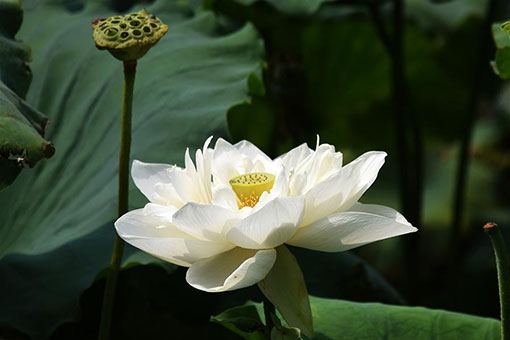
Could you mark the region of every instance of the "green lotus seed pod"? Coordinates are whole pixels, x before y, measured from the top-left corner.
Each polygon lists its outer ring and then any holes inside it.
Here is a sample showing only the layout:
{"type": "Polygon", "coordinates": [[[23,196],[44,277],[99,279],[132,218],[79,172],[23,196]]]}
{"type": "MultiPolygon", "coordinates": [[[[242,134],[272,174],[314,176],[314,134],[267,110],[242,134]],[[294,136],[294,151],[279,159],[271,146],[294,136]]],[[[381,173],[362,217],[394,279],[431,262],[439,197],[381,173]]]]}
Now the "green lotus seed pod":
{"type": "Polygon", "coordinates": [[[152,46],[154,46],[168,30],[168,25],[162,23],[161,20],[144,10],[127,15],[96,19],[92,20],[93,36],[97,49],[106,49],[116,58],[123,61],[131,61],[136,60],[144,56],[152,46]]]}

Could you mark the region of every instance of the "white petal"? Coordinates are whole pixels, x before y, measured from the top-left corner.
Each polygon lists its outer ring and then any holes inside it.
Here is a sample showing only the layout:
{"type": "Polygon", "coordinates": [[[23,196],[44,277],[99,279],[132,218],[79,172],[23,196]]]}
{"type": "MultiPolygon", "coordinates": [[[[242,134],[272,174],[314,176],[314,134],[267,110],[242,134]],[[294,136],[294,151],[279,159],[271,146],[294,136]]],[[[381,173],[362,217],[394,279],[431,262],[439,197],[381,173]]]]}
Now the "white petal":
{"type": "Polygon", "coordinates": [[[300,225],[303,227],[312,223],[336,211],[342,204],[348,196],[350,190],[348,185],[344,185],[345,179],[340,169],[336,174],[316,185],[305,194],[305,212],[302,224],[300,225]]]}
{"type": "Polygon", "coordinates": [[[213,154],[212,168],[212,172],[215,184],[223,184],[228,185],[231,178],[239,175],[239,167],[243,165],[243,155],[232,145],[220,137],[216,142],[213,154]]]}
{"type": "Polygon", "coordinates": [[[171,167],[167,172],[169,180],[176,192],[183,202],[201,202],[201,198],[200,193],[198,187],[198,183],[190,176],[188,171],[184,169],[177,167],[171,167]]]}
{"type": "Polygon", "coordinates": [[[213,137],[209,137],[206,141],[204,145],[203,150],[197,150],[196,155],[197,171],[201,185],[201,189],[205,198],[205,201],[209,203],[212,199],[211,187],[212,183],[211,162],[210,153],[208,149],[208,146],[212,138],[213,137]]]}
{"type": "MultiPolygon", "coordinates": [[[[396,212],[392,214],[390,212],[391,208],[384,208],[384,215],[380,215],[364,212],[357,212],[351,211],[334,214],[318,221],[306,227],[299,229],[292,239],[287,243],[295,246],[327,252],[336,252],[348,250],[357,247],[373,242],[417,231],[417,229],[412,226],[396,212]]],[[[377,208],[373,211],[381,211],[381,209],[377,208]]]]}
{"type": "Polygon", "coordinates": [[[200,239],[222,242],[226,242],[224,234],[232,225],[238,221],[234,212],[219,206],[194,203],[191,202],[186,204],[173,215],[173,222],[177,227],[183,231],[200,239]]]}
{"type": "Polygon", "coordinates": [[[173,206],[162,205],[153,203],[149,203],[144,206],[143,212],[145,216],[150,216],[156,219],[159,219],[159,223],[171,223],[173,214],[178,210],[173,206]]]}
{"type": "Polygon", "coordinates": [[[186,148],[185,155],[185,169],[188,173],[190,176],[190,177],[196,174],[196,169],[194,164],[190,156],[190,153],[189,148],[186,148]]]}
{"type": "Polygon", "coordinates": [[[118,219],[115,223],[115,227],[120,237],[130,244],[156,257],[175,264],[183,266],[189,266],[193,263],[201,259],[207,258],[231,249],[232,248],[225,244],[199,240],[181,231],[171,224],[162,224],[159,218],[144,214],[143,209],[139,209],[127,213],[118,219]]]}
{"type": "Polygon", "coordinates": [[[306,173],[295,173],[297,174],[292,174],[289,181],[289,195],[301,195],[306,191],[304,190],[307,185],[307,178],[306,173]]]}
{"type": "Polygon", "coordinates": [[[281,160],[281,163],[288,169],[293,169],[297,167],[301,162],[313,153],[313,149],[312,151],[305,142],[303,144],[278,157],[277,160],[281,160]]]}
{"type": "Polygon", "coordinates": [[[219,292],[244,288],[252,285],[263,279],[271,269],[276,259],[276,251],[273,249],[260,250],[258,251],[239,248],[235,248],[227,252],[215,256],[211,258],[202,260],[195,263],[188,269],[186,276],[187,282],[194,288],[208,292],[219,292]]]}
{"type": "Polygon", "coordinates": [[[234,147],[241,153],[249,158],[253,162],[257,161],[255,160],[260,160],[264,163],[270,163],[273,161],[267,155],[254,145],[250,142],[244,140],[235,144],[234,147]]]}
{"type": "Polygon", "coordinates": [[[213,198],[212,203],[230,210],[234,211],[238,209],[238,205],[236,196],[231,186],[227,185],[217,185],[213,190],[213,195],[212,193],[213,198]]]}
{"type": "Polygon", "coordinates": [[[201,150],[196,150],[196,160],[197,164],[196,168],[190,156],[189,149],[188,147],[185,153],[185,168],[186,172],[191,180],[194,188],[194,193],[198,196],[192,201],[203,203],[210,203],[210,190],[211,174],[207,174],[207,170],[204,166],[204,161],[201,150]]]}
{"type": "Polygon", "coordinates": [[[135,183],[149,200],[152,202],[165,205],[172,205],[178,207],[189,201],[198,202],[202,201],[198,187],[197,181],[194,182],[188,170],[173,166],[157,164],[151,164],[133,161],[132,174],[135,183]]]}
{"type": "Polygon", "coordinates": [[[169,181],[167,170],[173,166],[165,164],[144,163],[137,160],[134,160],[132,164],[131,174],[135,184],[142,193],[152,202],[161,203],[154,191],[155,185],[158,183],[168,183],[169,181]]]}
{"type": "Polygon", "coordinates": [[[345,211],[353,206],[372,184],[376,179],[379,172],[385,161],[386,153],[378,151],[370,151],[372,152],[367,152],[359,157],[355,160],[344,167],[345,176],[351,178],[352,187],[349,198],[343,203],[342,210],[345,211]]]}
{"type": "Polygon", "coordinates": [[[227,239],[231,242],[243,248],[254,249],[273,248],[285,242],[294,234],[302,219],[304,204],[304,198],[299,197],[281,197],[271,200],[259,209],[254,211],[235,226],[227,233],[227,239]]]}
{"type": "Polygon", "coordinates": [[[188,235],[177,228],[168,221],[161,217],[160,213],[152,214],[155,212],[154,205],[151,206],[147,205],[146,208],[134,210],[127,213],[116,220],[115,225],[121,235],[130,235],[147,238],[153,238],[160,237],[162,238],[169,237],[190,238],[190,235],[188,235]]]}
{"type": "Polygon", "coordinates": [[[339,170],[332,174],[326,179],[317,184],[305,194],[306,200],[305,214],[302,226],[305,226],[333,213],[341,211],[346,211],[351,208],[376,179],[379,169],[383,166],[386,153],[382,152],[367,152],[339,170]]]}
{"type": "Polygon", "coordinates": [[[275,182],[271,190],[270,191],[270,197],[273,198],[273,197],[288,196],[289,191],[289,187],[288,176],[285,168],[282,164],[276,169],[275,174],[275,182]]]}
{"type": "Polygon", "coordinates": [[[365,212],[386,217],[400,223],[404,224],[411,225],[405,218],[404,216],[394,209],[389,207],[380,205],[372,204],[364,204],[357,202],[349,211],[365,212]]]}
{"type": "Polygon", "coordinates": [[[186,203],[182,197],[177,193],[175,186],[171,183],[155,183],[153,197],[152,201],[164,205],[170,205],[178,208],[186,203]]]}
{"type": "MultiPolygon", "coordinates": [[[[321,144],[309,159],[310,164],[303,169],[297,168],[296,170],[298,173],[307,172],[308,181],[308,185],[313,185],[329,177],[333,173],[337,172],[342,166],[342,154],[339,152],[335,152],[334,146],[327,144],[321,144]]],[[[304,165],[309,162],[303,162],[304,165]]]]}

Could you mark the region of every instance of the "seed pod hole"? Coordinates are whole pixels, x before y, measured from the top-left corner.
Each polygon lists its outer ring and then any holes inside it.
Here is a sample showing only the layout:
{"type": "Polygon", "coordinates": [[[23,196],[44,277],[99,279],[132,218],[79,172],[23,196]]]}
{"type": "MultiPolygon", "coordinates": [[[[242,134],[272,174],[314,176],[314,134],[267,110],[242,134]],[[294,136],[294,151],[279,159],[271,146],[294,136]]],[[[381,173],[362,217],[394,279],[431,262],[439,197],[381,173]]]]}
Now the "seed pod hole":
{"type": "Polygon", "coordinates": [[[118,20],[114,20],[110,23],[115,24],[117,24],[121,22],[118,20]]]}
{"type": "Polygon", "coordinates": [[[154,23],[150,23],[150,26],[153,28],[157,28],[158,26],[158,25],[154,23]]]}
{"type": "Polygon", "coordinates": [[[130,35],[129,34],[128,32],[122,32],[120,35],[120,37],[125,39],[126,38],[130,35]]]}
{"type": "Polygon", "coordinates": [[[118,30],[114,28],[110,28],[106,31],[106,35],[109,37],[112,37],[116,35],[117,35],[118,31],[118,30]]]}
{"type": "Polygon", "coordinates": [[[141,36],[142,34],[143,33],[139,30],[133,30],[133,35],[137,36],[141,36]]]}
{"type": "Polygon", "coordinates": [[[118,26],[121,26],[119,27],[123,29],[127,28],[127,25],[125,23],[123,23],[118,26]]]}
{"type": "Polygon", "coordinates": [[[131,26],[136,27],[140,25],[140,21],[136,20],[132,20],[130,23],[131,26]]]}
{"type": "Polygon", "coordinates": [[[143,30],[145,33],[150,33],[151,31],[150,27],[146,26],[145,27],[144,25],[143,30]]]}

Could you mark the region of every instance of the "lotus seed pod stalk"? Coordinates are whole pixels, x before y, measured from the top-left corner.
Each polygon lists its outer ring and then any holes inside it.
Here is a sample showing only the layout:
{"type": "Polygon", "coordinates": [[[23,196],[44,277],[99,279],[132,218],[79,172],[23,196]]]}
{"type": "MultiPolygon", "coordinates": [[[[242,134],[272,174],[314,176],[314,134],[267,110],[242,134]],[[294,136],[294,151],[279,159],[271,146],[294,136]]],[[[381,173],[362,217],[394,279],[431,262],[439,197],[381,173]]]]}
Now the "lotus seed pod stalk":
{"type": "MultiPolygon", "coordinates": [[[[106,49],[116,58],[123,61],[124,75],[124,82],[122,99],[121,126],[121,135],[119,159],[118,212],[119,217],[127,213],[129,197],[129,170],[131,135],[131,125],[133,94],[137,60],[144,56],[164,35],[168,31],[168,26],[164,24],[155,16],[144,10],[128,15],[94,19],[92,23],[94,41],[98,49],[106,49]]],[[[112,255],[105,288],[98,340],[106,340],[110,338],[114,300],[116,292],[116,285],[120,264],[122,259],[124,242],[116,233],[113,248],[112,255]]]]}

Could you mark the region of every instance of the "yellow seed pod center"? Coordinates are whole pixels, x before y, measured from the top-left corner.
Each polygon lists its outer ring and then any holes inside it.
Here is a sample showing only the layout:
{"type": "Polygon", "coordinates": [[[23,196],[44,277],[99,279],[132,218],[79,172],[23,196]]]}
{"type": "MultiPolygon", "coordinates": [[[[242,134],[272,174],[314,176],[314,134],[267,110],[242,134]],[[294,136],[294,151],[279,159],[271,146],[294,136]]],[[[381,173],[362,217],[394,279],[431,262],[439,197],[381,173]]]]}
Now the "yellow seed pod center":
{"type": "Polygon", "coordinates": [[[238,204],[240,209],[247,206],[254,207],[259,200],[263,192],[268,192],[272,189],[275,180],[275,176],[269,173],[255,172],[234,177],[229,181],[237,197],[238,204]]]}

